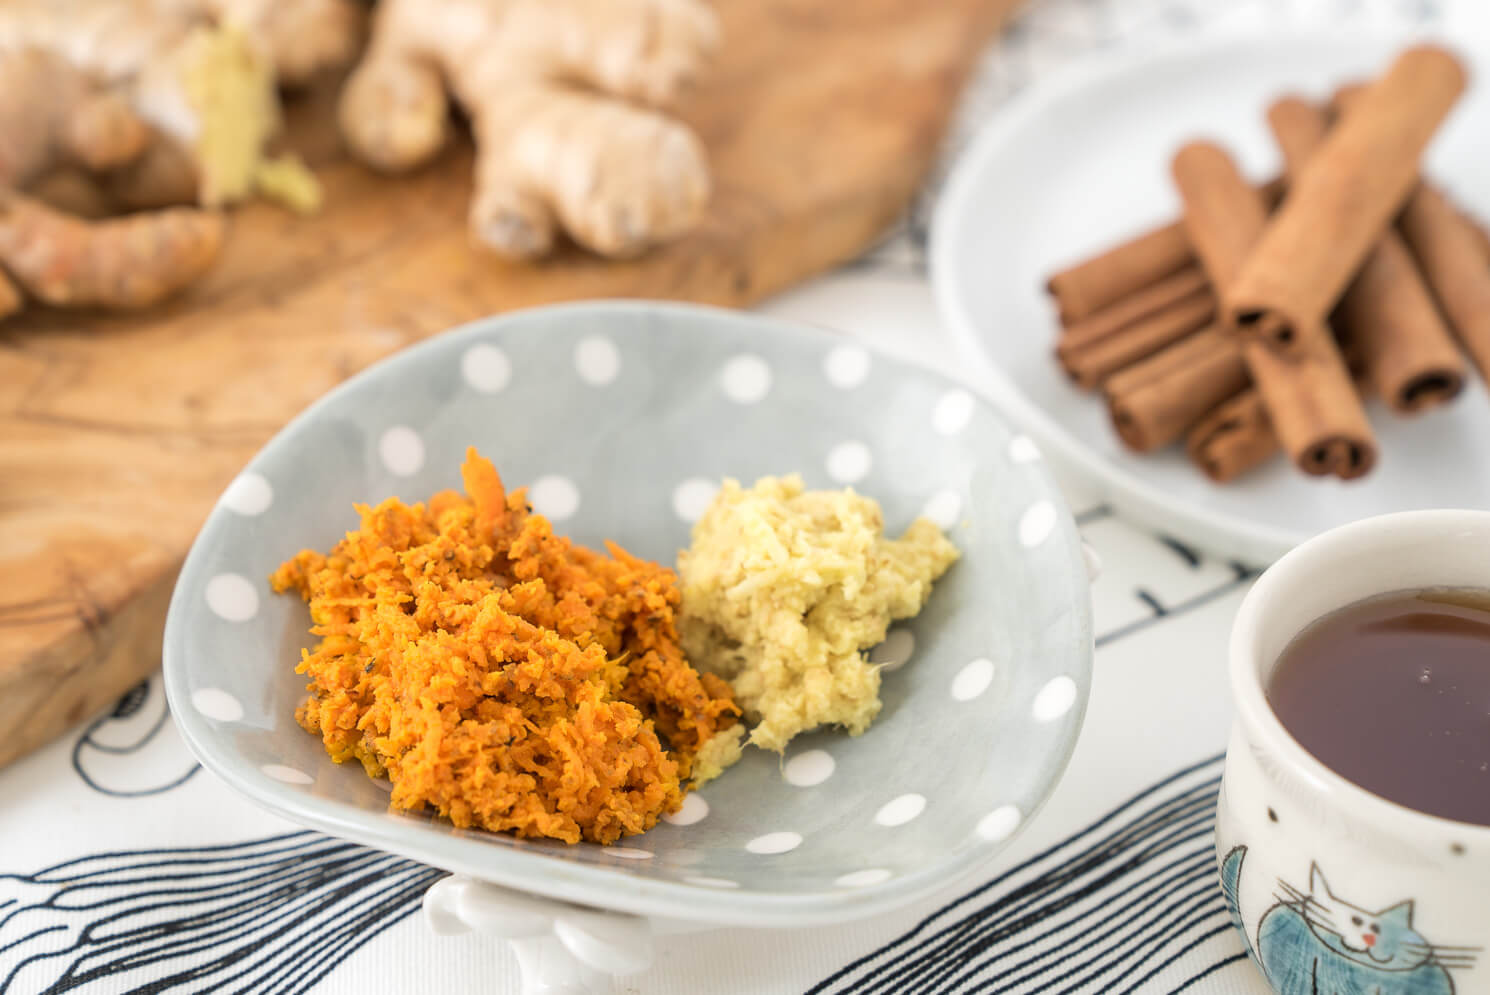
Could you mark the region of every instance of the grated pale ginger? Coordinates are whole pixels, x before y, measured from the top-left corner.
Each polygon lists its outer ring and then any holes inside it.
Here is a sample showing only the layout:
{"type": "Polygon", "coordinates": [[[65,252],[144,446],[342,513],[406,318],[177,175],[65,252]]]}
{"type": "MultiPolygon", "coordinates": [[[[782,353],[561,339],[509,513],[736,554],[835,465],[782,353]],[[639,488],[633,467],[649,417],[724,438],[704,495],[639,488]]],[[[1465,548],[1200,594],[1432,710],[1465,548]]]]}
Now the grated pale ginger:
{"type": "MultiPolygon", "coordinates": [[[[799,475],[763,478],[748,490],[729,479],[694,528],[691,547],[678,558],[683,590],[682,638],[693,665],[726,676],[753,727],[748,742],[779,753],[794,735],[826,725],[840,725],[852,735],[861,734],[881,710],[879,667],[868,662],[862,651],[884,640],[890,621],[917,615],[930,595],[933,583],[958,559],[958,551],[931,520],[917,518],[899,540],[885,537],[879,503],[852,491],[805,491],[799,475]]],[[[709,774],[738,758],[740,751],[722,742],[710,750],[709,774]]]]}
{"type": "Polygon", "coordinates": [[[697,754],[717,735],[734,727],[738,711],[723,680],[693,671],[682,656],[674,620],[680,597],[673,572],[608,544],[609,557],[554,535],[547,519],[528,510],[522,488],[507,494],[493,465],[470,449],[462,473],[468,497],[448,490],[411,507],[393,498],[375,507],[359,506],[361,524],[327,554],[304,550],[272,575],[275,590],[296,589],[309,603],[317,647],[304,652],[298,670],[308,676],[310,696],[296,714],[337,762],[358,759],[370,775],[390,778],[394,809],[431,809],[456,824],[537,837],[604,843],[651,828],[662,814],[679,808],[697,754]]]}

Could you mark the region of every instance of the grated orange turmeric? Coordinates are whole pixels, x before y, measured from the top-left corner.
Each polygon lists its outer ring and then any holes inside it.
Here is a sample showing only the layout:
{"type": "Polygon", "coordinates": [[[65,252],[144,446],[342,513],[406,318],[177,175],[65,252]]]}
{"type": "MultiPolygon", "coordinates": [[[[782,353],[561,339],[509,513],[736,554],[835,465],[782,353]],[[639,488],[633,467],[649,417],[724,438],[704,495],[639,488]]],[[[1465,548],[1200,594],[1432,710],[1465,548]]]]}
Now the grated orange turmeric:
{"type": "Polygon", "coordinates": [[[723,679],[691,669],[681,651],[674,617],[680,598],[674,572],[607,543],[609,557],[554,535],[549,521],[528,509],[523,488],[506,493],[495,467],[470,448],[461,472],[468,497],[449,490],[413,506],[392,498],[375,507],[357,505],[362,522],[327,554],[304,549],[270,578],[276,591],[297,590],[309,604],[317,647],[303,652],[298,671],[309,676],[309,697],[296,712],[300,725],[319,736],[337,763],[356,758],[370,775],[391,780],[393,809],[430,809],[457,825],[561,840],[605,843],[651,828],[662,814],[680,807],[695,755],[709,738],[735,724],[739,712],[723,679]]]}

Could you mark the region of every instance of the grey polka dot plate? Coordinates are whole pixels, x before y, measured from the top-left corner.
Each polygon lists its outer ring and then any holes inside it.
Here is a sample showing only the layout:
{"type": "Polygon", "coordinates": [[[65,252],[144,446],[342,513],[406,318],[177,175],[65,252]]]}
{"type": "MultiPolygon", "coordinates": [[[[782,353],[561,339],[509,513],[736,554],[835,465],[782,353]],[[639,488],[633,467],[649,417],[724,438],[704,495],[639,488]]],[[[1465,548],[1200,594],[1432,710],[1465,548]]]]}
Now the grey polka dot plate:
{"type": "Polygon", "coordinates": [[[619,302],[554,307],[479,321],[397,354],[332,391],[283,430],[228,488],[206,522],[179,577],[166,628],[164,666],[171,707],[187,742],[205,766],[254,801],[295,822],[479,879],[549,897],[646,915],[742,925],[787,926],[876,913],[969,874],[1013,835],[1050,793],[1074,746],[1090,685],[1091,637],[1087,583],[1078,536],[1035,447],[974,396],[933,373],[865,351],[835,335],[737,313],[677,305],[619,302]],[[411,501],[459,484],[458,467],[468,444],[494,460],[509,486],[529,485],[532,503],[580,543],[614,537],[636,553],[671,563],[718,480],[799,471],[813,487],[852,485],[882,502],[891,532],[923,513],[945,525],[965,556],[940,582],[925,611],[871,654],[887,666],[877,724],[857,739],[829,730],[797,739],[783,758],[756,750],[653,831],[610,847],[551,844],[457,829],[427,816],[389,812],[387,789],[353,765],[336,766],[292,718],[305,684],[293,671],[301,647],[310,645],[307,610],[298,598],[272,594],[265,578],[301,547],[327,548],[357,522],[352,504],[396,495],[411,501]]]}

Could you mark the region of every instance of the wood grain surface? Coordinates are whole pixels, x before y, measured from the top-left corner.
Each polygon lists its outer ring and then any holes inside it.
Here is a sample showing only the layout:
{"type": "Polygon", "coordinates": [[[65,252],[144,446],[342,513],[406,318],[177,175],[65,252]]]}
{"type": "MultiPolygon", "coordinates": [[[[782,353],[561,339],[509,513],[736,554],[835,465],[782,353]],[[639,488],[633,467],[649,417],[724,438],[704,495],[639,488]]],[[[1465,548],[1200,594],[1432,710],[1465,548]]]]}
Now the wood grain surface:
{"type": "Polygon", "coordinates": [[[208,278],[168,306],[130,316],[29,312],[0,326],[0,673],[0,765],[101,709],[158,665],[162,622],[172,580],[201,522],[223,487],[269,436],[316,397],[377,358],[448,327],[492,312],[581,297],[645,296],[744,306],[861,252],[897,218],[931,165],[962,85],[983,49],[1018,0],[717,0],[727,39],[714,74],[681,110],[709,147],[716,190],[706,222],[690,237],[640,260],[618,264],[570,253],[538,266],[504,264],[469,247],[464,223],[471,165],[469,148],[452,149],[428,169],[396,180],[375,175],[344,157],[331,124],[332,87],[305,95],[290,108],[292,143],[313,163],[328,193],[323,211],[309,219],[257,204],[237,212],[224,254],[208,278]]]}

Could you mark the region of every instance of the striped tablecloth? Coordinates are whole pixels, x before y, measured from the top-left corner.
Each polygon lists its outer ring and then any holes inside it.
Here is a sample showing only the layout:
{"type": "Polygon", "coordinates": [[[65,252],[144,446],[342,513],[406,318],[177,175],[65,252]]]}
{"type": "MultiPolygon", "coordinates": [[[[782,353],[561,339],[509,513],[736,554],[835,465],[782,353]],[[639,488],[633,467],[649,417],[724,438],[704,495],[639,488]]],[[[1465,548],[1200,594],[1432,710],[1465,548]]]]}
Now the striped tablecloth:
{"type": "MultiPolygon", "coordinates": [[[[641,993],[1165,992],[1264,993],[1228,923],[1214,879],[1211,827],[1230,708],[1223,678],[1228,624],[1253,574],[1246,567],[1133,528],[1071,481],[1067,492],[1085,537],[1105,564],[1093,591],[1098,649],[1089,715],[1069,771],[1055,794],[989,873],[893,914],[835,927],[789,931],[721,931],[661,941],[652,970],[627,980],[622,990],[641,993]]],[[[420,865],[298,829],[245,803],[194,765],[169,720],[158,678],[152,678],[84,728],[0,774],[0,993],[89,992],[417,993],[487,995],[517,991],[517,966],[502,944],[465,938],[436,939],[416,914],[423,891],[440,873],[420,865]]],[[[1031,8],[990,55],[980,82],[969,95],[951,152],[1003,102],[1054,69],[1097,48],[1142,42],[1155,33],[1247,29],[1285,22],[1344,19],[1397,29],[1429,21],[1483,32],[1490,10],[1478,0],[1032,0],[1031,8]]],[[[763,311],[833,326],[881,348],[957,371],[924,280],[924,221],[935,183],[896,237],[857,264],[771,303],[763,311]]]]}

